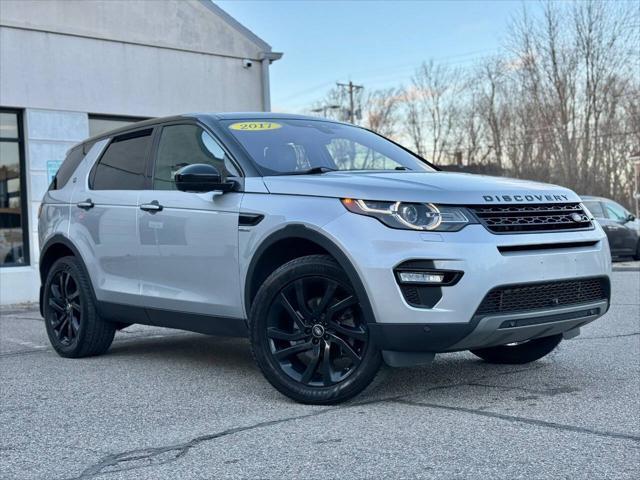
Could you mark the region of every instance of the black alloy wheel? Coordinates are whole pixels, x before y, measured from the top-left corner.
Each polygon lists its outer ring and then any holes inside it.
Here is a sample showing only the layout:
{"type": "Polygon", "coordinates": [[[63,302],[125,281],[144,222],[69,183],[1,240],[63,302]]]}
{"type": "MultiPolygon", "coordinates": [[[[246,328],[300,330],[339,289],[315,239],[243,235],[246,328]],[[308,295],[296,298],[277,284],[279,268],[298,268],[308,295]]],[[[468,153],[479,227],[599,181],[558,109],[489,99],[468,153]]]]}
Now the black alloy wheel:
{"type": "Polygon", "coordinates": [[[259,290],[253,302],[250,315],[250,336],[252,351],[258,365],[268,381],[282,393],[299,402],[311,404],[335,404],[355,396],[372,382],[382,363],[381,352],[371,340],[366,318],[359,299],[345,273],[333,259],[326,255],[312,255],[292,260],[280,267],[267,278],[259,290]]]}
{"type": "Polygon", "coordinates": [[[358,301],[350,288],[330,278],[319,276],[311,276],[298,279],[286,286],[274,300],[269,311],[267,332],[271,353],[278,363],[283,372],[296,381],[308,386],[330,386],[342,381],[360,365],[368,340],[368,334],[358,310],[358,301]]]}
{"type": "Polygon", "coordinates": [[[70,345],[77,339],[81,323],[82,313],[80,290],[77,282],[69,271],[62,270],[55,273],[49,287],[49,295],[48,304],[51,308],[48,320],[55,335],[62,345],[70,345]]]}
{"type": "Polygon", "coordinates": [[[102,354],[107,351],[111,344],[115,335],[116,325],[101,318],[97,310],[89,278],[82,264],[77,257],[67,256],[59,259],[53,264],[47,273],[43,289],[42,307],[47,334],[53,347],[60,356],[71,358],[76,358],[102,354]]]}

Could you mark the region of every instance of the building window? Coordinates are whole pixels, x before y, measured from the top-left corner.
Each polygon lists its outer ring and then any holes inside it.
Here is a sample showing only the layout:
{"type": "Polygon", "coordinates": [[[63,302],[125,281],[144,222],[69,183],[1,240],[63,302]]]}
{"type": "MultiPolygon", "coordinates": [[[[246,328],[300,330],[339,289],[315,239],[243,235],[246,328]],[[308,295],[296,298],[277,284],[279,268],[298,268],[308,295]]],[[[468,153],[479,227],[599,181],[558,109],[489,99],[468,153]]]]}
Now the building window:
{"type": "Polygon", "coordinates": [[[0,109],[0,267],[23,266],[29,263],[28,243],[29,239],[27,221],[26,183],[24,157],[24,148],[22,125],[22,116],[20,111],[8,109],[0,109]]]}
{"type": "Polygon", "coordinates": [[[148,117],[109,116],[104,115],[89,114],[89,131],[90,137],[97,136],[112,130],[129,125],[133,123],[148,119],[148,117]]]}

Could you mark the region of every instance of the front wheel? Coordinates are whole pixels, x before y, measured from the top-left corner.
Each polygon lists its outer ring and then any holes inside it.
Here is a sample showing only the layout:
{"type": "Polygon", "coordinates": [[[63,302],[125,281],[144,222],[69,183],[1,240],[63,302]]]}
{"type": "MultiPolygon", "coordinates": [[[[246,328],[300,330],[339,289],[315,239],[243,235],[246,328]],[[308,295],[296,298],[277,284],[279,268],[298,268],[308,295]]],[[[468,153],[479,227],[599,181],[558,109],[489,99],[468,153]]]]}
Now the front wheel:
{"type": "Polygon", "coordinates": [[[335,404],[353,397],[369,385],[379,370],[382,360],[380,352],[370,340],[367,323],[358,299],[344,272],[330,256],[314,255],[292,260],[272,273],[261,287],[253,303],[250,318],[250,338],[254,358],[267,380],[280,392],[298,402],[310,404],[335,404]]]}
{"type": "Polygon", "coordinates": [[[562,335],[555,335],[510,345],[504,345],[480,349],[469,350],[475,355],[490,363],[501,364],[523,364],[535,361],[545,356],[555,349],[562,339],[562,335]]]}

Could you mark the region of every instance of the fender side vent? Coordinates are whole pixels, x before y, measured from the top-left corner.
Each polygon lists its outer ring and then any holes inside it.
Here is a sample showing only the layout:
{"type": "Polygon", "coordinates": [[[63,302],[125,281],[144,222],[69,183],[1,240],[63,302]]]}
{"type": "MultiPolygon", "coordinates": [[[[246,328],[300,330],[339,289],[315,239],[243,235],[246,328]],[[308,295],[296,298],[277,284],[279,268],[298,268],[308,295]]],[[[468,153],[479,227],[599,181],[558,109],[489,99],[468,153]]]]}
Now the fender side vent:
{"type": "Polygon", "coordinates": [[[258,214],[244,213],[239,214],[239,226],[256,226],[264,219],[264,215],[258,214]]]}

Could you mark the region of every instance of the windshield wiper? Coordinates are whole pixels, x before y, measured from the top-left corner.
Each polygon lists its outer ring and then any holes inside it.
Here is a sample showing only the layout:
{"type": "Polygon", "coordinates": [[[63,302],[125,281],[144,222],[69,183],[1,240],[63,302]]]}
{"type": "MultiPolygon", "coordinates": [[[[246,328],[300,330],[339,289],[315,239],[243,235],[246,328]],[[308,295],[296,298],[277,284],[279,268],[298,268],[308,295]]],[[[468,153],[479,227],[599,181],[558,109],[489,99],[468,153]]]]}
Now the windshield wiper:
{"type": "Polygon", "coordinates": [[[317,166],[304,170],[289,172],[283,172],[278,175],[302,175],[321,174],[338,170],[330,167],[322,166],[317,166]]]}

